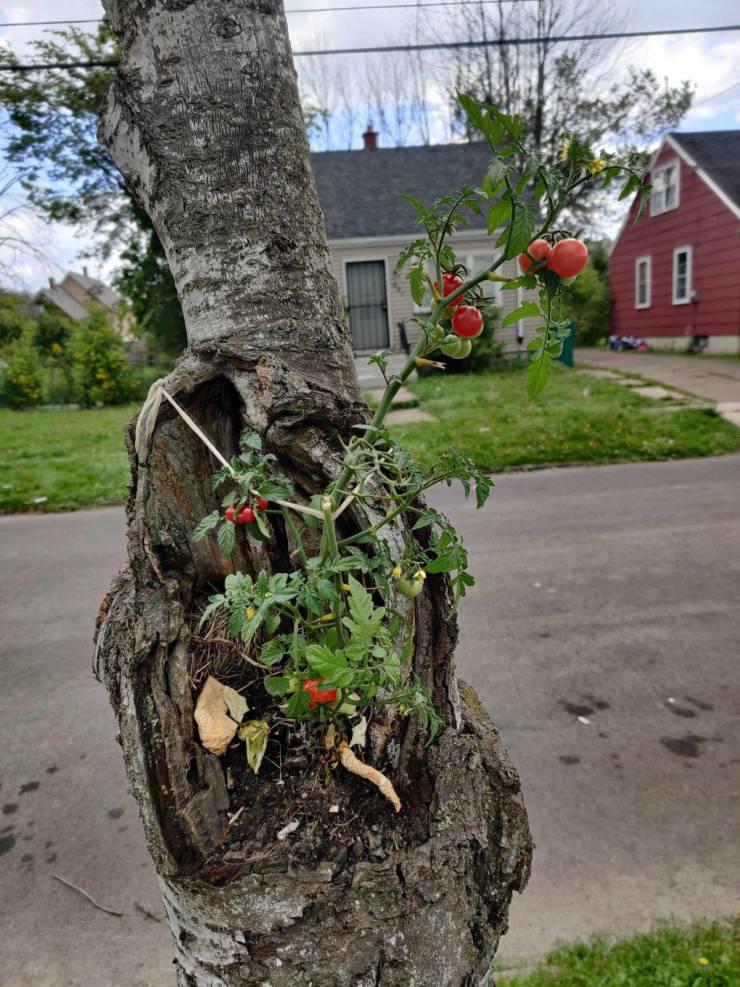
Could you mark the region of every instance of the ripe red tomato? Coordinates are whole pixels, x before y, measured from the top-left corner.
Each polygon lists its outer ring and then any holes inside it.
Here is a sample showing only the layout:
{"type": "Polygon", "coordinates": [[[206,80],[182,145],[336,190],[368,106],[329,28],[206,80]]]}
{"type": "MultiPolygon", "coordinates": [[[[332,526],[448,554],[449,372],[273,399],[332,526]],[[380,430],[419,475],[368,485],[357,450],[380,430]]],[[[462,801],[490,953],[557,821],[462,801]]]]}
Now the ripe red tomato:
{"type": "MultiPolygon", "coordinates": [[[[537,239],[531,243],[527,249],[533,260],[525,253],[519,254],[519,264],[520,270],[526,274],[534,262],[544,259],[547,260],[550,256],[552,249],[549,243],[542,239],[537,239]]],[[[549,263],[544,266],[549,266],[549,263]]]]}
{"type": "Polygon", "coordinates": [[[245,506],[238,515],[236,519],[237,523],[244,524],[252,524],[255,520],[255,515],[254,511],[251,507],[245,506]]]}
{"type": "Polygon", "coordinates": [[[337,689],[320,690],[318,687],[323,680],[321,677],[316,679],[305,679],[301,688],[310,696],[309,709],[314,709],[319,705],[334,702],[337,696],[337,689]]]}
{"type": "Polygon", "coordinates": [[[551,270],[560,277],[571,277],[580,273],[588,262],[588,248],[584,242],[573,238],[567,238],[556,243],[551,252],[548,265],[551,270]]]}
{"type": "MultiPolygon", "coordinates": [[[[450,273],[445,273],[442,277],[442,291],[443,297],[446,297],[459,288],[463,283],[463,279],[457,275],[450,273]]],[[[451,307],[454,308],[464,303],[464,296],[461,295],[451,303],[451,307]]]]}
{"type": "Polygon", "coordinates": [[[265,511],[268,506],[268,501],[263,498],[258,497],[254,505],[255,509],[261,511],[265,511]]]}
{"type": "Polygon", "coordinates": [[[235,524],[235,518],[236,512],[234,506],[227,508],[224,515],[227,520],[235,524]]]}
{"type": "Polygon", "coordinates": [[[462,338],[469,339],[475,338],[481,334],[484,325],[484,321],[482,315],[475,307],[467,305],[463,305],[456,310],[452,318],[452,329],[455,334],[462,338]]]}

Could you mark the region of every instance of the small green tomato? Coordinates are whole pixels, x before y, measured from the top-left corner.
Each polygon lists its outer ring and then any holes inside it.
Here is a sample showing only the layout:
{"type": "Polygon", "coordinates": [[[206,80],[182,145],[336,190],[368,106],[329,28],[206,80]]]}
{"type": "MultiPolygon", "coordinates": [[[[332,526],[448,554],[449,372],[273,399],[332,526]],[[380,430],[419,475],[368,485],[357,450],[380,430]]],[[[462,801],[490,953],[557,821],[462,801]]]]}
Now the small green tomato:
{"type": "Polygon", "coordinates": [[[456,338],[454,342],[446,343],[440,347],[442,353],[451,358],[456,359],[464,359],[472,352],[472,340],[463,338],[456,338]]]}
{"type": "Polygon", "coordinates": [[[398,588],[402,595],[410,599],[416,598],[422,591],[425,582],[421,579],[413,578],[409,578],[402,576],[398,581],[398,588]]]}

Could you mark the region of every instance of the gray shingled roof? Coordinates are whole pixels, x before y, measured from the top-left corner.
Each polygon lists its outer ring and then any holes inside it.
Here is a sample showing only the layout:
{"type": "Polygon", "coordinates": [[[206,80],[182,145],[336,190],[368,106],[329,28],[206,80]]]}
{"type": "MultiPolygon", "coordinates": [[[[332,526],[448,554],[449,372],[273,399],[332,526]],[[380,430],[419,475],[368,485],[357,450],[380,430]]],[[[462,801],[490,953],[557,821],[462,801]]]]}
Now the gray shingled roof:
{"type": "Polygon", "coordinates": [[[117,292],[98,279],[89,277],[88,275],[75,272],[69,272],[66,276],[76,281],[93,297],[102,305],[112,311],[116,311],[120,303],[120,297],[117,292]]]}
{"type": "MultiPolygon", "coordinates": [[[[86,320],[90,313],[86,307],[64,289],[64,281],[40,290],[36,296],[36,300],[42,300],[52,303],[62,310],[67,316],[76,321],[86,320]]],[[[68,278],[73,280],[80,284],[89,295],[94,298],[111,312],[117,313],[120,302],[120,296],[114,290],[98,279],[92,278],[85,274],[74,272],[68,272],[64,280],[68,278]]]]}
{"type": "Polygon", "coordinates": [[[37,300],[43,300],[51,303],[59,308],[65,314],[75,321],[80,321],[86,319],[89,314],[86,308],[58,285],[41,289],[36,296],[37,300]]]}
{"type": "Polygon", "coordinates": [[[740,130],[685,133],[675,132],[670,135],[696,162],[701,169],[707,174],[732,201],[736,206],[740,206],[740,130]]]}
{"type": "MultiPolygon", "coordinates": [[[[454,192],[464,186],[479,186],[485,174],[490,156],[490,149],[484,141],[471,143],[384,149],[321,152],[311,154],[311,163],[326,224],[328,239],[335,239],[405,235],[413,235],[418,231],[412,207],[400,198],[400,194],[410,194],[429,203],[434,199],[454,192]]],[[[470,227],[485,228],[485,217],[470,216],[470,227]]]]}

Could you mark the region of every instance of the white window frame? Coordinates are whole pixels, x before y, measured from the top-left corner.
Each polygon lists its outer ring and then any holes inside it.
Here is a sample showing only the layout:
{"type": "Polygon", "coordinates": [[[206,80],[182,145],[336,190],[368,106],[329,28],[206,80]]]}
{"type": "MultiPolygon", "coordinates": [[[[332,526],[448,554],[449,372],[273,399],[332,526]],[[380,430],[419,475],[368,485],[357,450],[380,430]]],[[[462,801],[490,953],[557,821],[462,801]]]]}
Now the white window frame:
{"type": "Polygon", "coordinates": [[[672,210],[678,208],[680,204],[680,159],[676,157],[653,169],[650,175],[650,180],[653,187],[653,193],[650,200],[650,216],[656,216],[672,210]],[[675,178],[675,186],[676,192],[675,203],[666,207],[665,203],[664,188],[661,180],[659,183],[659,176],[671,168],[674,168],[675,178]],[[662,194],[660,208],[658,205],[658,197],[656,193],[659,189],[662,194]]]}
{"type": "Polygon", "coordinates": [[[672,287],[672,301],[673,305],[682,305],[691,303],[693,296],[693,250],[691,245],[684,245],[675,248],[673,252],[672,287]],[[686,254],[686,293],[685,297],[678,297],[678,257],[681,253],[686,254]]]}
{"type": "Polygon", "coordinates": [[[644,255],[636,258],[635,263],[634,288],[634,305],[635,309],[646,309],[651,307],[652,283],[652,264],[650,255],[644,255]],[[645,301],[640,303],[640,267],[644,262],[646,274],[645,279],[645,301]]]}
{"type": "MultiPolygon", "coordinates": [[[[461,247],[458,253],[458,258],[472,274],[477,274],[479,269],[475,269],[473,262],[474,257],[485,258],[488,252],[483,247],[476,251],[468,248],[468,253],[462,252],[467,248],[461,247]]],[[[492,294],[487,296],[500,308],[502,303],[502,286],[500,282],[490,282],[485,282],[486,287],[492,286],[492,294]]],[[[431,303],[418,305],[413,303],[414,314],[421,315],[429,314],[432,309],[431,303]]],[[[437,279],[430,259],[424,262],[426,272],[433,280],[437,279]]]]}

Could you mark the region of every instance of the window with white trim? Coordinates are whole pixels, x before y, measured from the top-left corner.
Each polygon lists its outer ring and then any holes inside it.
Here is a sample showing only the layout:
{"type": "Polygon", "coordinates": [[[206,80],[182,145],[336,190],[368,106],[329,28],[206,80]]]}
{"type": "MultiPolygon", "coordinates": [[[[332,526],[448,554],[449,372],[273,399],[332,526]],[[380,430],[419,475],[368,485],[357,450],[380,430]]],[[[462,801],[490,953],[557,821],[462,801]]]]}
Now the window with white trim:
{"type": "MultiPolygon", "coordinates": [[[[491,254],[465,255],[461,253],[458,257],[459,262],[463,263],[471,275],[475,275],[492,263],[491,254]]],[[[496,304],[500,304],[501,288],[501,283],[490,281],[486,279],[480,284],[484,297],[492,299],[496,304]]],[[[424,299],[421,305],[414,304],[414,312],[421,314],[431,312],[432,302],[431,290],[427,286],[424,299]]],[[[432,260],[427,260],[424,265],[427,273],[433,281],[436,277],[432,260]]]]}
{"type": "Polygon", "coordinates": [[[674,305],[691,303],[693,293],[692,282],[692,246],[682,246],[674,249],[673,258],[672,300],[674,305]]]}
{"type": "Polygon", "coordinates": [[[652,216],[658,215],[678,207],[679,203],[679,187],[680,167],[678,159],[674,160],[658,168],[653,169],[651,176],[652,192],[650,202],[650,212],[652,216]]]}
{"type": "Polygon", "coordinates": [[[636,258],[635,264],[635,309],[642,309],[650,307],[651,303],[651,258],[649,255],[636,258]]]}

